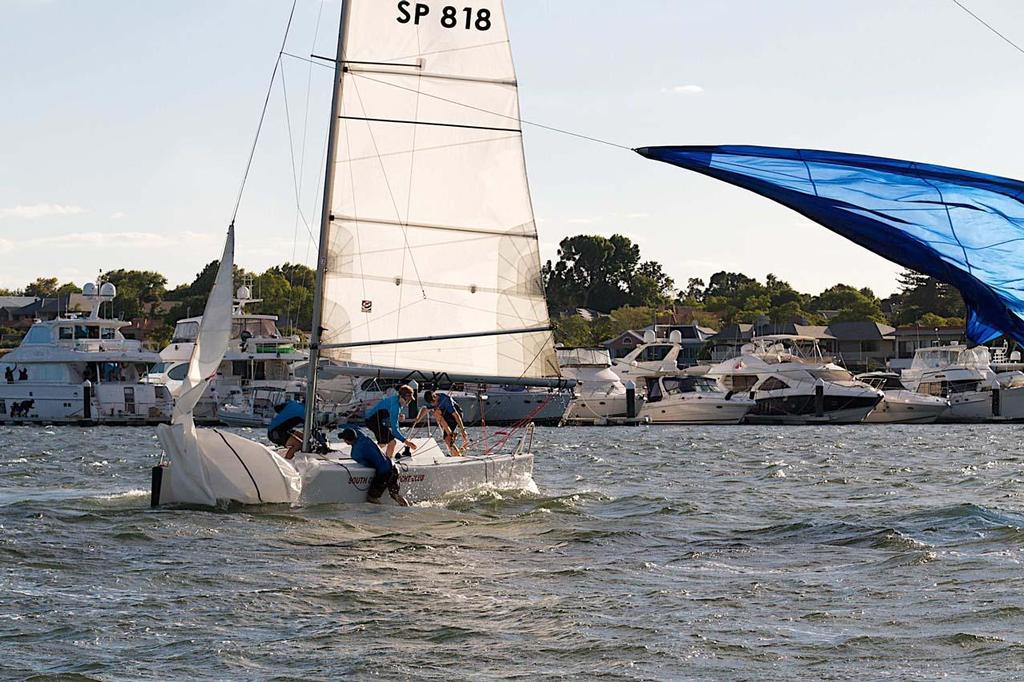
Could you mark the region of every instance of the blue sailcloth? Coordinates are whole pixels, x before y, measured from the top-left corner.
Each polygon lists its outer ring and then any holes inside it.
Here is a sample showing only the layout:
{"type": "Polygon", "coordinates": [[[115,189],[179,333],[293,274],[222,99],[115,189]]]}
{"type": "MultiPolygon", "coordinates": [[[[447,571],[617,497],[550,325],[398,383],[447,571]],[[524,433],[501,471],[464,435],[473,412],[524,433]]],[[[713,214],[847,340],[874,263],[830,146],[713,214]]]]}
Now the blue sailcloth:
{"type": "Polygon", "coordinates": [[[661,146],[636,149],[642,156],[695,171],[758,193],[793,209],[812,220],[895,263],[956,286],[968,306],[967,337],[976,343],[986,343],[1004,334],[1024,344],[1024,183],[1013,179],[917,162],[835,152],[750,146],[661,146]]]}

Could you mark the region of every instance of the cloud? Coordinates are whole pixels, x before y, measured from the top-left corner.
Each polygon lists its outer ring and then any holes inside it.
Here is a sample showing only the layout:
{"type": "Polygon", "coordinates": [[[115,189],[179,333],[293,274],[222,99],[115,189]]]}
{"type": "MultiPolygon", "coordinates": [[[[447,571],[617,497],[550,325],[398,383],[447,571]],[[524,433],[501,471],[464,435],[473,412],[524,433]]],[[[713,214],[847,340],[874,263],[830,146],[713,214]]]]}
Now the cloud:
{"type": "Polygon", "coordinates": [[[111,214],[110,218],[114,220],[119,220],[125,217],[127,215],[123,212],[121,211],[117,211],[112,214],[111,214]]]}
{"type": "Polygon", "coordinates": [[[27,206],[19,205],[9,208],[0,208],[0,219],[10,217],[26,219],[30,220],[44,217],[64,215],[74,215],[86,213],[87,209],[78,206],[41,203],[27,206]]]}
{"type": "Polygon", "coordinates": [[[686,84],[684,85],[680,85],[662,88],[661,93],[688,95],[700,95],[704,93],[704,88],[698,85],[692,84],[686,84]]]}
{"type": "Polygon", "coordinates": [[[0,239],[0,253],[4,253],[13,250],[14,246],[14,242],[4,239],[0,239]]]}
{"type": "Polygon", "coordinates": [[[591,218],[581,217],[579,218],[571,218],[566,221],[568,224],[581,225],[587,225],[602,221],[601,218],[591,218]]]}
{"type": "Polygon", "coordinates": [[[631,213],[626,215],[626,218],[631,219],[644,219],[650,217],[649,213],[640,212],[636,213],[631,213]]]}

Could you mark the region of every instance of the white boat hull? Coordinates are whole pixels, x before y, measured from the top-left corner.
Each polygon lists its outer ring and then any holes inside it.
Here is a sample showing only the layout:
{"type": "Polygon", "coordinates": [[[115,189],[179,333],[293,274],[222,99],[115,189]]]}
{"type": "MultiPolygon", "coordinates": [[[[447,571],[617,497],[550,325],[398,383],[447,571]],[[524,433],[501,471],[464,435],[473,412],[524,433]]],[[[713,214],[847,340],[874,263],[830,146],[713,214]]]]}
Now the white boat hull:
{"type": "Polygon", "coordinates": [[[987,421],[993,417],[992,406],[992,395],[990,391],[970,391],[966,392],[954,393],[949,396],[949,406],[940,416],[938,421],[944,423],[977,423],[987,421]]]}
{"type": "Polygon", "coordinates": [[[740,399],[730,400],[692,397],[677,400],[670,396],[662,400],[645,404],[639,415],[654,424],[738,424],[754,406],[752,401],[740,399]]]}
{"type": "Polygon", "coordinates": [[[917,424],[933,423],[947,410],[948,404],[943,400],[934,397],[917,394],[907,391],[886,392],[886,396],[863,422],[879,424],[886,423],[917,424]]]}
{"type": "MultiPolygon", "coordinates": [[[[167,461],[154,469],[152,505],[215,506],[229,504],[296,504],[365,503],[374,472],[350,459],[344,450],[323,455],[300,453],[290,462],[265,445],[219,429],[197,430],[190,425],[159,426],[158,433],[167,461]]],[[[533,454],[523,452],[449,458],[434,439],[412,439],[418,446],[416,454],[399,461],[402,494],[411,502],[421,502],[486,486],[504,489],[529,488],[532,484],[533,454]]],[[[386,494],[381,502],[391,502],[386,494]]]]}
{"type": "Polygon", "coordinates": [[[127,383],[96,384],[90,388],[90,399],[86,405],[84,386],[78,385],[21,381],[0,384],[0,423],[99,424],[126,425],[151,425],[170,421],[172,401],[164,389],[145,384],[127,383]]]}

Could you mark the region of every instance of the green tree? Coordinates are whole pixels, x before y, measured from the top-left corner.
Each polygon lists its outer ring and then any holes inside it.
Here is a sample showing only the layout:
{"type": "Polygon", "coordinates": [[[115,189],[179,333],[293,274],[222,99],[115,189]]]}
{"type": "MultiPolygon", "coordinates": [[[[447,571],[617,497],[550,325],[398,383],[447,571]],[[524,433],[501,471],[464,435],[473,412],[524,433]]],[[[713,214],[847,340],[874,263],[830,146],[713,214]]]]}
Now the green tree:
{"type": "Polygon", "coordinates": [[[671,299],[673,281],[664,273],[660,264],[652,261],[641,262],[639,247],[625,236],[616,234],[609,238],[595,235],[579,235],[561,240],[557,261],[553,264],[549,261],[542,270],[549,306],[553,310],[565,310],[577,307],[586,307],[606,313],[624,305],[663,305],[671,299]]]}
{"type": "Polygon", "coordinates": [[[900,291],[888,301],[893,310],[892,319],[894,324],[911,324],[927,313],[932,313],[943,318],[966,318],[966,309],[959,291],[954,287],[938,280],[907,269],[899,277],[900,291]]]}
{"type": "Polygon", "coordinates": [[[102,281],[114,284],[117,288],[117,295],[113,302],[114,316],[129,320],[146,316],[145,308],[147,304],[159,302],[166,293],[166,279],[160,272],[118,269],[104,273],[101,277],[102,281]]]}
{"type": "Polygon", "coordinates": [[[41,277],[26,286],[24,292],[25,296],[32,296],[42,298],[52,298],[57,295],[58,285],[58,279],[54,277],[46,278],[41,277]]]}
{"type": "MultiPolygon", "coordinates": [[[[888,322],[880,306],[880,301],[875,297],[866,295],[864,291],[845,284],[837,284],[818,295],[810,304],[811,308],[816,311],[837,311],[836,315],[830,319],[837,321],[858,321],[869,320],[881,323],[888,322]]],[[[869,288],[866,292],[871,293],[869,288]]]]}

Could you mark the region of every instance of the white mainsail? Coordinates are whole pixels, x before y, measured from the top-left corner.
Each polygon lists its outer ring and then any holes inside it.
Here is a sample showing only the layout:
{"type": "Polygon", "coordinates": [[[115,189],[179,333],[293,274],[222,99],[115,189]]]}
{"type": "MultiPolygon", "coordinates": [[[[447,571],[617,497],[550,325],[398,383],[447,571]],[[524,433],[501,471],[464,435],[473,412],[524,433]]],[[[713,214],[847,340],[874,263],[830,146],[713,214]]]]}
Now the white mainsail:
{"type": "Polygon", "coordinates": [[[541,280],[538,241],[527,180],[519,118],[518,93],[503,6],[499,0],[476,0],[467,8],[431,1],[346,0],[345,39],[336,138],[330,225],[323,276],[323,335],[324,353],[336,359],[372,365],[488,376],[539,377],[559,375],[550,332],[542,331],[447,340],[331,349],[330,345],[443,335],[464,335],[548,327],[549,319],[541,280]]]}

